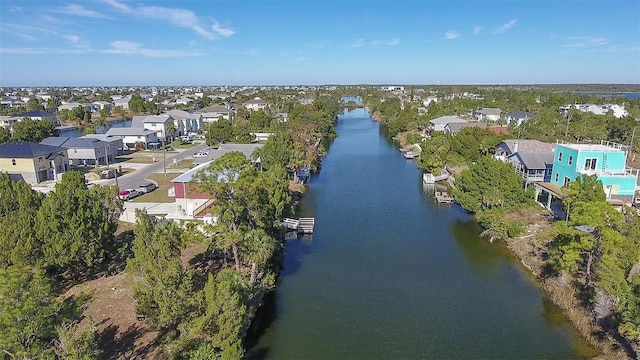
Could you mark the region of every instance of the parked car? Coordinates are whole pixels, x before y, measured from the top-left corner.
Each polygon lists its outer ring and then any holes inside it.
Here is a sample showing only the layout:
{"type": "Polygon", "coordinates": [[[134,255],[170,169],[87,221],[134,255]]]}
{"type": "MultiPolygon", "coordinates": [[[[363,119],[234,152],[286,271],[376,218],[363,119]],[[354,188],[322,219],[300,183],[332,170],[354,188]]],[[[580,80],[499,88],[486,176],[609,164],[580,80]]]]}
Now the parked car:
{"type": "Polygon", "coordinates": [[[193,155],[194,158],[201,157],[205,157],[209,155],[208,151],[200,151],[202,152],[198,152],[193,155]]]}
{"type": "Polygon", "coordinates": [[[121,190],[119,193],[119,198],[125,201],[131,200],[132,199],[140,195],[141,195],[139,191],[135,189],[127,189],[125,190],[121,190]]]}
{"type": "Polygon", "coordinates": [[[156,189],[157,187],[155,183],[151,182],[148,182],[141,184],[136,190],[141,193],[144,194],[148,193],[156,189]]]}

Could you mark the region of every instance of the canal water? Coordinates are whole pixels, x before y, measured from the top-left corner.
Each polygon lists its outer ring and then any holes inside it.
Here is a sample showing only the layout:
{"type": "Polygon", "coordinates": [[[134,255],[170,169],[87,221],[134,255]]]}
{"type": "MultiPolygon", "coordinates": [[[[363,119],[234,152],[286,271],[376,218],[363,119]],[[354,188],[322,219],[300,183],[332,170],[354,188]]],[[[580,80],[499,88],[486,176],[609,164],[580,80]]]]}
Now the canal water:
{"type": "Polygon", "coordinates": [[[248,338],[248,358],[257,359],[579,359],[596,355],[572,329],[559,310],[546,299],[538,286],[505,248],[479,238],[480,229],[466,213],[457,206],[439,206],[421,184],[421,174],[414,161],[406,160],[364,109],[356,109],[339,116],[337,127],[339,135],[331,144],[320,173],[313,177],[299,208],[299,216],[316,216],[316,227],[312,239],[291,240],[287,243],[285,264],[276,290],[268,296],[255,321],[248,338]]]}

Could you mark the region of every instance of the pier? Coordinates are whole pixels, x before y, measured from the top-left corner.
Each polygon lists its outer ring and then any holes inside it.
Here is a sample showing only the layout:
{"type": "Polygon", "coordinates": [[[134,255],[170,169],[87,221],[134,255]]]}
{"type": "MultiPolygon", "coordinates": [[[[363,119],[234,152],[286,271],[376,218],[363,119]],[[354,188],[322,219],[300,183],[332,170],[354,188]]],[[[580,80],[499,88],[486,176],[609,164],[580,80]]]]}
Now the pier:
{"type": "Polygon", "coordinates": [[[315,218],[300,218],[298,219],[284,218],[282,222],[282,226],[287,229],[295,231],[300,234],[309,234],[313,233],[315,224],[315,218]]]}

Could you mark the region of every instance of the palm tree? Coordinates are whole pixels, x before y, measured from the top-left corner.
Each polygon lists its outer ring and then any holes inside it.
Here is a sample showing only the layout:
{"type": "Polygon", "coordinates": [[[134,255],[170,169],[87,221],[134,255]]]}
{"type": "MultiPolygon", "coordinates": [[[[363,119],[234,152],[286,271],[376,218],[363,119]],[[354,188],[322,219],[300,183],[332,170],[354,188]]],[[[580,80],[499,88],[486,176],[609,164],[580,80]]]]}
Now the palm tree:
{"type": "Polygon", "coordinates": [[[272,255],[275,249],[275,240],[262,229],[254,229],[249,231],[245,234],[242,249],[245,256],[251,263],[251,267],[249,285],[254,286],[257,278],[258,267],[263,266],[272,255]]]}
{"type": "Polygon", "coordinates": [[[165,139],[167,134],[168,135],[171,137],[171,141],[173,141],[173,137],[177,130],[175,124],[172,122],[167,122],[164,127],[165,133],[165,139]]]}

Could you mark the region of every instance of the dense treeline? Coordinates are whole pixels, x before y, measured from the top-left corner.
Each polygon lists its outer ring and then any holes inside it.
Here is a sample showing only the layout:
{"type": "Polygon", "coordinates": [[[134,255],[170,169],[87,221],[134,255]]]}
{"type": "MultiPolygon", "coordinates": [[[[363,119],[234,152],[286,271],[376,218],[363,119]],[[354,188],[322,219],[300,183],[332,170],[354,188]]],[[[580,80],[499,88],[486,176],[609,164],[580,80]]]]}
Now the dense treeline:
{"type": "Polygon", "coordinates": [[[0,172],[0,334],[0,348],[6,355],[21,359],[58,357],[62,358],[91,359],[99,356],[96,339],[95,328],[91,324],[81,329],[75,324],[81,313],[82,299],[70,299],[64,301],[59,297],[62,284],[69,285],[95,274],[102,263],[108,263],[117,253],[116,231],[117,221],[122,206],[115,187],[87,187],[83,177],[77,170],[64,173],[54,192],[44,195],[31,189],[30,185],[23,182],[12,182],[8,174],[0,172]]]}

